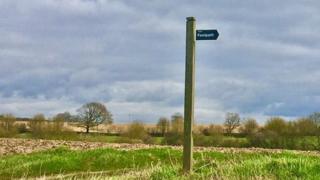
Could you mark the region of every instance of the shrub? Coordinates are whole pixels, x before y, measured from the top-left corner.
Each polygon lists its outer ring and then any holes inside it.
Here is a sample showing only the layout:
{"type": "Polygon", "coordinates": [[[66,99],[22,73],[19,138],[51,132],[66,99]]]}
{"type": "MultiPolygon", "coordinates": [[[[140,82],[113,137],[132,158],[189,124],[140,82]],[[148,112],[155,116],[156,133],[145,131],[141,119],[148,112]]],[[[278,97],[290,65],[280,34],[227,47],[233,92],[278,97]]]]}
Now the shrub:
{"type": "Polygon", "coordinates": [[[170,132],[166,134],[162,142],[163,144],[172,145],[182,145],[183,143],[183,133],[174,132],[170,132]]]}
{"type": "Polygon", "coordinates": [[[155,142],[154,138],[153,138],[149,135],[145,135],[143,139],[141,140],[146,144],[155,144],[155,142]]]}
{"type": "Polygon", "coordinates": [[[206,136],[202,134],[198,134],[194,135],[194,145],[197,146],[203,146],[207,147],[212,146],[217,147],[222,146],[223,138],[225,138],[221,135],[206,136]]]}
{"type": "Polygon", "coordinates": [[[223,138],[220,146],[225,147],[247,147],[249,146],[249,142],[246,140],[248,139],[242,138],[226,137],[224,138],[223,138]]]}
{"type": "Polygon", "coordinates": [[[222,126],[218,125],[212,125],[214,124],[210,125],[209,127],[203,129],[202,132],[203,134],[207,136],[211,136],[222,135],[224,130],[222,126]]]}
{"type": "Polygon", "coordinates": [[[43,136],[47,129],[46,127],[46,123],[45,116],[42,114],[38,114],[36,115],[29,121],[29,125],[32,135],[36,137],[40,137],[43,136]]]}
{"type": "Polygon", "coordinates": [[[266,123],[264,127],[265,130],[274,132],[278,134],[279,135],[285,135],[283,134],[287,133],[287,124],[285,120],[279,117],[272,117],[274,118],[270,118],[266,123]]]}
{"type": "Polygon", "coordinates": [[[317,124],[315,122],[308,118],[301,118],[297,120],[295,124],[296,129],[297,133],[297,135],[304,136],[309,136],[316,135],[317,128],[317,124]]]}
{"type": "Polygon", "coordinates": [[[64,123],[63,119],[55,117],[54,116],[53,121],[49,121],[45,120],[45,118],[43,114],[37,114],[29,121],[29,125],[32,136],[38,138],[57,139],[70,139],[74,138],[75,135],[76,134],[69,129],[66,129],[63,127],[64,123]]]}
{"type": "Polygon", "coordinates": [[[206,146],[204,147],[212,146],[212,142],[210,141],[210,137],[206,136],[202,134],[198,134],[194,135],[194,145],[197,146],[206,146]]]}
{"type": "Polygon", "coordinates": [[[138,121],[133,121],[129,126],[127,130],[123,135],[124,136],[132,140],[140,140],[145,143],[149,144],[153,144],[154,143],[152,138],[147,132],[145,126],[142,122],[138,121]]]}
{"type": "Polygon", "coordinates": [[[6,115],[2,115],[0,119],[0,137],[12,137],[17,134],[17,130],[14,124],[16,120],[16,119],[13,115],[9,114],[4,114],[6,115]]]}
{"type": "Polygon", "coordinates": [[[15,125],[16,129],[17,129],[18,133],[24,133],[28,132],[28,130],[26,124],[22,123],[24,124],[19,124],[15,125]]]}
{"type": "Polygon", "coordinates": [[[126,137],[128,137],[132,139],[143,139],[145,136],[147,134],[143,123],[139,121],[135,121],[131,123],[128,128],[126,133],[123,135],[126,137]]]}
{"type": "Polygon", "coordinates": [[[252,135],[248,136],[248,140],[249,140],[251,146],[256,147],[262,147],[264,145],[265,141],[265,134],[261,132],[256,132],[258,133],[250,134],[252,135]]]}
{"type": "Polygon", "coordinates": [[[294,146],[290,140],[285,136],[279,135],[277,132],[268,130],[264,130],[251,135],[250,135],[248,139],[250,143],[250,145],[255,147],[274,148],[284,148],[289,147],[293,148],[294,146]]]}
{"type": "Polygon", "coordinates": [[[222,142],[224,137],[223,134],[214,134],[216,135],[211,135],[210,137],[210,141],[212,145],[212,146],[216,146],[217,147],[222,146],[222,142]]]}
{"type": "Polygon", "coordinates": [[[241,127],[240,128],[240,132],[246,135],[250,135],[256,133],[258,130],[258,124],[255,119],[251,118],[246,119],[244,122],[243,122],[241,127]]]}
{"type": "Polygon", "coordinates": [[[9,131],[4,128],[5,127],[0,126],[0,137],[12,137],[16,135],[16,131],[13,129],[9,131]]]}

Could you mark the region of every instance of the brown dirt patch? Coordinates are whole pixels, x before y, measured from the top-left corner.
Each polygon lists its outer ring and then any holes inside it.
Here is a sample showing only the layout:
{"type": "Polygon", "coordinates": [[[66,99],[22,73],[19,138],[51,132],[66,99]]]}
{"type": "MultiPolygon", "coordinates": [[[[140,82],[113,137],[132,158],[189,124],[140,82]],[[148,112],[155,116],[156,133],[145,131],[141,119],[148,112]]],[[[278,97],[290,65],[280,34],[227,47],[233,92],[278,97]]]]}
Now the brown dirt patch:
{"type": "MultiPolygon", "coordinates": [[[[171,148],[180,150],[183,148],[180,146],[165,146],[155,145],[137,144],[115,143],[88,142],[78,141],[70,141],[52,140],[30,139],[3,138],[0,138],[0,156],[12,154],[21,154],[21,153],[25,154],[33,152],[57,148],[62,146],[67,147],[73,150],[84,150],[100,148],[112,148],[124,150],[144,149],[149,148],[171,148]]],[[[255,152],[274,153],[280,153],[284,151],[288,151],[289,150],[275,149],[251,148],[234,148],[212,147],[195,147],[194,150],[199,152],[204,151],[212,151],[230,153],[235,153],[244,152],[251,153],[255,152]]],[[[320,156],[320,151],[304,151],[290,150],[291,152],[299,154],[304,154],[315,155],[320,156]]]]}

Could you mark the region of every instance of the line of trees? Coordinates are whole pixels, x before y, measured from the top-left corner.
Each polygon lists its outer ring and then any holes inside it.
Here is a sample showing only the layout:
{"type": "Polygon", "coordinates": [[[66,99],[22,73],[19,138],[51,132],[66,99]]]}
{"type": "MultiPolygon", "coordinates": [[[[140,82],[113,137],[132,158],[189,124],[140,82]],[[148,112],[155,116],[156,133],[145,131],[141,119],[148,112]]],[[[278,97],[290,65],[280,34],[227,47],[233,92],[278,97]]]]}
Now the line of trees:
{"type": "MultiPolygon", "coordinates": [[[[238,113],[226,113],[224,125],[217,125],[213,124],[205,126],[195,126],[194,131],[194,144],[202,146],[224,146],[247,147],[251,146],[258,147],[277,148],[300,149],[320,149],[320,113],[314,113],[306,117],[300,118],[296,120],[287,121],[280,117],[270,117],[263,126],[258,124],[254,118],[241,119],[238,113]]],[[[92,102],[83,105],[77,111],[77,115],[72,115],[67,112],[58,114],[49,120],[42,114],[37,114],[29,120],[28,125],[16,123],[16,119],[13,115],[9,114],[0,115],[0,137],[13,137],[15,134],[29,131],[33,136],[42,138],[51,134],[58,135],[72,131],[64,126],[64,122],[71,122],[83,128],[87,134],[92,128],[102,123],[109,124],[113,123],[112,115],[105,106],[104,104],[96,102],[92,102]]],[[[140,121],[135,121],[130,124],[126,130],[120,133],[121,136],[126,137],[128,142],[130,139],[140,140],[145,143],[152,143],[153,139],[152,136],[163,136],[162,144],[177,145],[181,145],[183,142],[184,117],[179,113],[175,113],[169,118],[163,117],[159,118],[156,128],[152,127],[147,127],[140,121]]]]}
{"type": "MultiPolygon", "coordinates": [[[[194,141],[195,145],[206,146],[243,147],[255,147],[276,148],[299,149],[311,150],[320,149],[320,113],[314,113],[306,117],[300,118],[296,120],[287,121],[280,117],[272,117],[267,120],[264,126],[258,124],[254,118],[248,118],[241,120],[239,114],[235,113],[227,113],[225,117],[225,121],[223,125],[217,125],[213,124],[206,126],[201,126],[194,130],[194,141]]],[[[181,145],[183,141],[183,117],[178,114],[174,114],[170,120],[164,117],[160,118],[157,124],[157,128],[158,130],[164,138],[164,144],[181,145]]]]}
{"type": "Polygon", "coordinates": [[[11,114],[6,114],[0,115],[0,137],[12,137],[19,133],[23,133],[29,131],[31,132],[31,134],[37,137],[43,137],[46,135],[59,134],[62,132],[72,131],[64,126],[64,122],[72,122],[77,123],[78,126],[84,128],[86,133],[89,133],[90,129],[103,123],[109,124],[113,124],[112,114],[109,112],[104,104],[97,102],[91,102],[84,105],[77,110],[78,114],[72,116],[69,112],[59,113],[52,118],[48,119],[42,114],[37,114],[30,118],[27,125],[22,123],[23,124],[16,123],[16,118],[11,114]]]}
{"type": "Polygon", "coordinates": [[[319,120],[318,118],[314,119],[311,117],[317,114],[313,114],[308,117],[300,118],[294,121],[286,121],[282,118],[278,117],[271,118],[266,122],[265,126],[254,129],[256,132],[247,133],[247,136],[250,141],[252,147],[253,146],[273,148],[303,149],[320,149],[320,131],[319,120]],[[316,138],[316,141],[313,139],[316,138]]]}

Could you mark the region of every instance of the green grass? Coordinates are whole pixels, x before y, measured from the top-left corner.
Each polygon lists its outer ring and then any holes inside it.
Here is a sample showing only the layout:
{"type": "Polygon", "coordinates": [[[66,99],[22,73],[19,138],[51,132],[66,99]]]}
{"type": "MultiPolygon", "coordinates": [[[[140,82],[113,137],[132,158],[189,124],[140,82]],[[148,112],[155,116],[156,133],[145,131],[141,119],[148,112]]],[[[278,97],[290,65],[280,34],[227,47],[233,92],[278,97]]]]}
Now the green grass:
{"type": "Polygon", "coordinates": [[[194,172],[191,177],[183,176],[181,172],[181,161],[182,151],[174,150],[168,148],[158,149],[130,150],[101,149],[82,151],[74,151],[64,148],[59,148],[54,150],[33,153],[26,155],[13,155],[0,157],[0,179],[21,178],[48,176],[64,177],[64,179],[71,179],[88,178],[103,179],[107,177],[115,179],[134,179],[138,178],[147,179],[207,179],[213,178],[232,179],[251,179],[255,178],[280,179],[320,179],[320,156],[297,154],[287,151],[280,153],[243,153],[199,152],[194,154],[194,172]]]}

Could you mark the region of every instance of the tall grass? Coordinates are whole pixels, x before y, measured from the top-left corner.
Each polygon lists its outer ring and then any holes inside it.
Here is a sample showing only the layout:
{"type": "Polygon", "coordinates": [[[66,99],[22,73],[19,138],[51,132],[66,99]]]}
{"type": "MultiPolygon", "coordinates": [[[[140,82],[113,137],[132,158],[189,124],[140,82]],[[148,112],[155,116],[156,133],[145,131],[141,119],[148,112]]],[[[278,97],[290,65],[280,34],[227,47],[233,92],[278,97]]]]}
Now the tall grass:
{"type": "Polygon", "coordinates": [[[101,149],[82,151],[74,151],[64,148],[58,148],[58,149],[34,153],[27,155],[13,155],[0,157],[0,179],[40,177],[68,179],[85,179],[89,178],[94,179],[103,179],[107,178],[116,179],[198,179],[255,179],[259,178],[276,179],[320,179],[320,156],[298,154],[288,151],[280,153],[244,153],[200,152],[194,153],[194,173],[190,176],[184,176],[181,170],[181,160],[182,152],[168,148],[154,149],[128,150],[101,149]]]}

